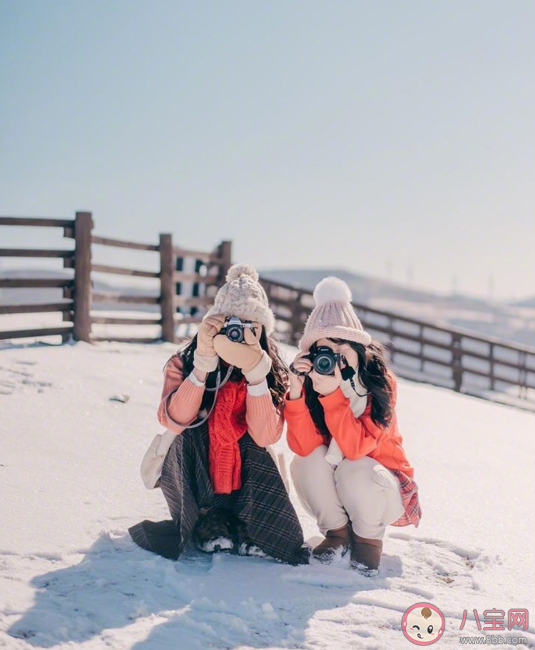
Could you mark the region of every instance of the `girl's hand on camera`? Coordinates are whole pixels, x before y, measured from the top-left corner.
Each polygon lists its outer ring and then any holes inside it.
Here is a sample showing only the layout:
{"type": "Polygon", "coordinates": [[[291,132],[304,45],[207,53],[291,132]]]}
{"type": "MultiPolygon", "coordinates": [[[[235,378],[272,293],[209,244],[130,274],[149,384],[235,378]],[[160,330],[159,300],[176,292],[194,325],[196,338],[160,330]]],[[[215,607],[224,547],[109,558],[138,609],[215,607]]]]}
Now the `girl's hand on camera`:
{"type": "Polygon", "coordinates": [[[331,394],[337,390],[341,384],[342,378],[340,369],[337,364],[334,370],[334,375],[322,375],[313,370],[310,372],[309,376],[312,381],[314,390],[322,396],[326,396],[331,394]]]}
{"type": "Polygon", "coordinates": [[[263,350],[259,341],[249,328],[244,328],[244,342],[233,342],[224,335],[216,336],[214,343],[216,353],[225,361],[229,364],[241,369],[244,374],[249,372],[258,365],[263,356],[263,350]]]}
{"type": "Polygon", "coordinates": [[[213,339],[219,332],[222,328],[225,322],[225,316],[217,314],[208,317],[200,323],[198,331],[197,344],[197,350],[199,355],[205,357],[212,357],[216,356],[213,339]]]}
{"type": "MultiPolygon", "coordinates": [[[[290,369],[289,377],[290,387],[289,396],[290,400],[297,399],[301,397],[305,376],[306,375],[297,375],[290,369]]],[[[302,372],[308,374],[312,369],[312,364],[308,356],[308,352],[299,352],[295,358],[292,364],[293,369],[298,372],[302,372]]]]}

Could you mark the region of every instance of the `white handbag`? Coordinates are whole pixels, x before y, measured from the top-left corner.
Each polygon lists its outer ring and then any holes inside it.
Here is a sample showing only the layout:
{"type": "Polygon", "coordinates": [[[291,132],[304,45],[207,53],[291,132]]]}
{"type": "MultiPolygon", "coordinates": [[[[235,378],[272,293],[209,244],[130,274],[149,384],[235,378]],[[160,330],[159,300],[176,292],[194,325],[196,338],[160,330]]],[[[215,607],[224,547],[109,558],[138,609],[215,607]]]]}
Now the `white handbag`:
{"type": "Polygon", "coordinates": [[[148,489],[153,489],[159,487],[160,480],[164,461],[174,439],[177,434],[171,430],[167,430],[163,433],[155,436],[145,454],[142,461],[140,471],[141,476],[144,486],[148,489]]]}

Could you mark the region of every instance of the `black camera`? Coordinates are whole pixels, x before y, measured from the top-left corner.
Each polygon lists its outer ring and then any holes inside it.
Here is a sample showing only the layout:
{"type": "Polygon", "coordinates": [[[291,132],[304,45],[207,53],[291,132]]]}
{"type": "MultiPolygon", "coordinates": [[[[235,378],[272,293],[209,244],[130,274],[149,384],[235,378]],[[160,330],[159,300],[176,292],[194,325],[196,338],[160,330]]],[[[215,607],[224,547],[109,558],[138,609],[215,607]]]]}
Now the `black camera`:
{"type": "Polygon", "coordinates": [[[314,369],[318,374],[325,375],[333,375],[336,365],[340,365],[341,354],[334,352],[329,346],[319,346],[314,353],[310,353],[309,357],[314,369]]]}
{"type": "Polygon", "coordinates": [[[240,343],[244,341],[244,328],[250,328],[254,335],[256,333],[255,328],[250,321],[242,321],[237,317],[231,317],[226,319],[223,327],[220,331],[220,334],[225,334],[230,341],[240,343]]]}

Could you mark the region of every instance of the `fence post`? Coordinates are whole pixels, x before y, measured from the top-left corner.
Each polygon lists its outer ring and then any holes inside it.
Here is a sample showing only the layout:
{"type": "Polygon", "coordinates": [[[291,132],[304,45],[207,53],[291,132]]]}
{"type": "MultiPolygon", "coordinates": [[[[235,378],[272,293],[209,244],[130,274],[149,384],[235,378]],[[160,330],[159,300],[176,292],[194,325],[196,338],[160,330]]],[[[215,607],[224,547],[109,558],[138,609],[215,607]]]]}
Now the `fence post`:
{"type": "Polygon", "coordinates": [[[290,322],[291,331],[290,340],[290,345],[297,345],[299,340],[302,333],[303,326],[302,315],[303,308],[302,301],[302,292],[298,291],[295,300],[295,305],[292,310],[292,314],[290,322]]]}
{"type": "Polygon", "coordinates": [[[393,316],[387,316],[388,324],[385,334],[386,334],[387,338],[384,345],[387,350],[389,355],[389,359],[392,365],[396,364],[395,363],[395,354],[394,331],[394,327],[393,316]]]}
{"type": "Polygon", "coordinates": [[[232,264],[232,241],[222,241],[219,247],[219,256],[221,259],[218,276],[218,283],[221,287],[225,282],[227,273],[232,264]]]}
{"type": "Polygon", "coordinates": [[[525,351],[519,351],[518,365],[519,371],[518,384],[519,382],[519,397],[527,399],[528,395],[528,377],[527,354],[525,351]]]}
{"type": "Polygon", "coordinates": [[[494,356],[495,349],[495,345],[492,343],[490,343],[489,348],[489,359],[490,365],[489,363],[490,386],[491,391],[495,391],[495,354],[494,356]]]}
{"type": "Polygon", "coordinates": [[[419,351],[420,357],[420,372],[422,372],[423,374],[425,364],[424,357],[424,327],[421,323],[419,326],[419,334],[418,332],[420,347],[419,351]]]}
{"type": "Polygon", "coordinates": [[[174,297],[175,293],[174,276],[174,259],[172,239],[172,234],[160,234],[159,241],[160,265],[160,299],[161,317],[162,339],[167,342],[174,342],[175,337],[174,315],[175,310],[174,297]]]}
{"type": "Polygon", "coordinates": [[[454,384],[454,390],[457,392],[461,392],[463,375],[462,358],[461,335],[457,333],[452,333],[452,376],[454,384]]]}
{"type": "Polygon", "coordinates": [[[73,336],[75,340],[90,342],[91,328],[91,260],[92,227],[93,229],[92,212],[76,212],[74,228],[75,241],[74,264],[74,277],[73,336]]]}

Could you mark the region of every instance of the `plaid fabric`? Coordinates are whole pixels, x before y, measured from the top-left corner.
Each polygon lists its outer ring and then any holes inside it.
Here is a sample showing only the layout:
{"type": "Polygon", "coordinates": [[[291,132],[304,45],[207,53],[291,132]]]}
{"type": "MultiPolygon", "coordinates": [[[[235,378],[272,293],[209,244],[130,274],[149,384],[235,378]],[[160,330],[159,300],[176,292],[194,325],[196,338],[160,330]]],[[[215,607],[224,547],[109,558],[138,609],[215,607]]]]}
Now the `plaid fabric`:
{"type": "Polygon", "coordinates": [[[396,521],[390,525],[399,526],[413,525],[418,527],[422,514],[419,501],[418,491],[418,487],[413,478],[398,470],[389,469],[397,478],[399,482],[402,499],[405,509],[404,514],[396,521]]]}
{"type": "Polygon", "coordinates": [[[164,461],[160,486],[170,510],[172,521],[152,522],[146,520],[129,529],[132,539],[141,547],[169,558],[177,559],[188,546],[201,509],[211,507],[224,508],[231,511],[245,525],[249,538],[270,556],[290,564],[303,562],[303,531],[274,461],[267,450],[258,446],[247,433],[238,441],[242,460],[241,488],[229,494],[215,494],[210,480],[208,461],[208,447],[209,443],[208,424],[194,429],[187,429],[175,438],[164,461]]]}

